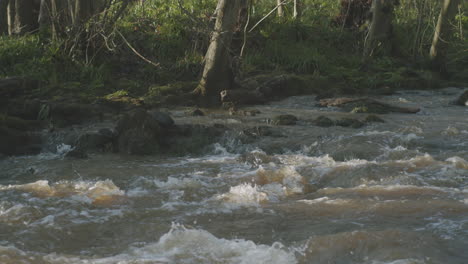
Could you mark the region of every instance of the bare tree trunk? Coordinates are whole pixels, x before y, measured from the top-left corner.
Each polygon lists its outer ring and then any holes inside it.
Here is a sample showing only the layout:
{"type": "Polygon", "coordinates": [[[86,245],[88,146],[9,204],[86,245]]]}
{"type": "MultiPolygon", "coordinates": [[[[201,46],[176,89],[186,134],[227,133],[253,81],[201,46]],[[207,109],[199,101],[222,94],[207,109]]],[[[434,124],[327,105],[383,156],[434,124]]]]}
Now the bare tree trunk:
{"type": "Polygon", "coordinates": [[[457,12],[458,5],[460,4],[460,0],[443,0],[443,3],[434,35],[431,48],[430,49],[430,58],[434,69],[437,69],[444,73],[446,72],[445,59],[449,41],[452,31],[452,27],[451,23],[454,19],[457,12]]]}
{"type": "MultiPolygon", "coordinates": [[[[34,0],[15,0],[15,14],[13,22],[12,33],[15,34],[22,34],[34,31],[38,28],[37,17],[34,13],[34,0]]],[[[11,0],[10,3],[13,1],[11,0]]]]}
{"type": "Polygon", "coordinates": [[[220,91],[230,89],[232,89],[234,84],[234,77],[231,64],[230,48],[232,39],[232,36],[238,21],[238,17],[241,5],[241,0],[219,0],[216,21],[214,30],[212,34],[211,41],[207,52],[205,56],[205,64],[203,74],[199,84],[194,92],[203,96],[218,99],[220,98],[220,91]]]}
{"type": "Polygon", "coordinates": [[[283,0],[277,0],[277,6],[278,4],[277,13],[278,17],[282,17],[284,16],[283,3],[282,5],[283,0]]]}
{"type": "Polygon", "coordinates": [[[7,17],[8,23],[8,34],[11,35],[14,33],[15,20],[16,12],[15,4],[15,0],[9,0],[7,11],[8,19],[7,17]]]}
{"type": "Polygon", "coordinates": [[[377,49],[384,50],[384,51],[390,49],[392,45],[391,36],[392,38],[392,24],[394,5],[394,0],[373,0],[371,9],[372,17],[370,28],[365,42],[364,51],[364,57],[368,57],[374,55],[377,49]]]}
{"type": "Polygon", "coordinates": [[[294,7],[293,16],[295,19],[299,19],[301,17],[302,13],[302,1],[300,0],[294,0],[294,7]]]}
{"type": "Polygon", "coordinates": [[[74,19],[74,15],[73,11],[75,6],[70,4],[75,0],[70,0],[66,1],[62,0],[41,0],[38,19],[41,30],[46,30],[50,28],[52,39],[57,39],[58,36],[65,34],[65,30],[67,26],[71,25],[74,19]]]}
{"type": "Polygon", "coordinates": [[[74,16],[75,20],[74,23],[75,25],[84,23],[85,22],[93,15],[93,0],[75,0],[75,5],[74,16]]]}
{"type": "Polygon", "coordinates": [[[9,0],[0,0],[0,36],[3,35],[8,34],[8,4],[9,0]]]}

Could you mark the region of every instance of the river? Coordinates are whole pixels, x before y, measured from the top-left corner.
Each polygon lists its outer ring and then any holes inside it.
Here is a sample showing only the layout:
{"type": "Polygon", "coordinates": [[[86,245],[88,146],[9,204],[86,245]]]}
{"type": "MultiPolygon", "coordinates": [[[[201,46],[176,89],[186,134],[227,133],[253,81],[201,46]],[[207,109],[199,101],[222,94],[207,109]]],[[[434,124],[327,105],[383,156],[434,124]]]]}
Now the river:
{"type": "MultiPolygon", "coordinates": [[[[141,157],[128,157],[116,154],[94,154],[84,160],[66,159],[62,156],[70,147],[63,145],[53,146],[58,150],[34,156],[11,157],[0,161],[0,264],[32,263],[254,263],[340,263],[391,264],[468,263],[468,108],[451,104],[462,89],[449,88],[438,91],[407,91],[380,98],[386,102],[422,108],[418,114],[389,114],[380,116],[387,122],[370,124],[358,129],[339,127],[319,128],[311,123],[319,115],[334,117],[346,115],[333,108],[322,108],[315,106],[314,96],[293,97],[266,105],[251,107],[262,112],[255,116],[229,116],[218,111],[204,117],[187,116],[183,109],[170,110],[177,123],[220,123],[233,127],[254,127],[259,124],[267,126],[270,118],[279,113],[293,114],[299,118],[298,125],[276,127],[277,135],[248,140],[235,128],[218,142],[208,147],[203,155],[176,157],[151,156],[141,157]]],[[[360,119],[365,114],[353,114],[360,119]]]]}

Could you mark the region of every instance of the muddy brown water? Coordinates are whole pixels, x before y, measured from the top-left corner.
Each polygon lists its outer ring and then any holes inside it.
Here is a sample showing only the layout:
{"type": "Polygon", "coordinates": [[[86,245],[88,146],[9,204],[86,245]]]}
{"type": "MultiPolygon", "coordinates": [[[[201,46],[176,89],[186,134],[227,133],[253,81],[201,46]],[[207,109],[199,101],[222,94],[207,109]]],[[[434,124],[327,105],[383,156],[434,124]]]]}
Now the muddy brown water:
{"type": "MultiPolygon", "coordinates": [[[[256,107],[262,113],[254,117],[229,116],[222,112],[214,112],[206,117],[188,117],[183,109],[170,110],[177,123],[221,123],[234,128],[220,142],[210,146],[204,155],[180,157],[126,157],[112,154],[94,155],[85,160],[71,160],[62,158],[68,146],[58,145],[55,153],[44,152],[37,156],[15,157],[0,161],[0,263],[292,263],[363,263],[370,264],[393,263],[468,263],[468,108],[449,104],[462,89],[448,88],[440,91],[409,91],[381,98],[387,102],[408,106],[421,106],[421,112],[415,115],[395,114],[382,115],[387,123],[375,123],[359,129],[338,127],[324,128],[312,126],[312,120],[321,115],[337,118],[351,115],[340,113],[337,109],[316,107],[312,96],[294,97],[278,102],[256,107]],[[275,128],[276,136],[247,139],[235,128],[267,125],[272,116],[282,113],[295,114],[300,120],[297,126],[275,128]]],[[[354,113],[354,117],[363,119],[365,115],[354,113]]]]}

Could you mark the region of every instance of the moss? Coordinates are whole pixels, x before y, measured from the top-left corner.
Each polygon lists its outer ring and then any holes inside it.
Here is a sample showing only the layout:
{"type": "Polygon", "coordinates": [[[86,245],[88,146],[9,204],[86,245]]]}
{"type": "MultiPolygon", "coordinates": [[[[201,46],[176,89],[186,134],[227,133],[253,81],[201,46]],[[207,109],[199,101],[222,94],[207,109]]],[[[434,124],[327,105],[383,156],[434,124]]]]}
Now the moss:
{"type": "Polygon", "coordinates": [[[176,82],[161,86],[153,86],[149,88],[147,93],[144,97],[145,103],[149,105],[159,105],[164,104],[179,105],[190,104],[193,100],[193,96],[192,92],[198,83],[196,82],[176,82]]]}

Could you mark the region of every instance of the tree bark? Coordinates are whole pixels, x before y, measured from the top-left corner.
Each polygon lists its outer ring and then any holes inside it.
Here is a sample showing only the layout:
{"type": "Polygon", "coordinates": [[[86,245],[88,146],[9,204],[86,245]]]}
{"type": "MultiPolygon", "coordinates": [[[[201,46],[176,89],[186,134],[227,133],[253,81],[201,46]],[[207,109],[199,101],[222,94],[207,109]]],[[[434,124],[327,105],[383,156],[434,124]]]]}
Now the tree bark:
{"type": "Polygon", "coordinates": [[[278,5],[277,11],[278,17],[283,17],[284,15],[283,5],[282,2],[284,0],[277,0],[277,7],[278,5]]]}
{"type": "Polygon", "coordinates": [[[39,15],[39,23],[41,28],[46,29],[50,28],[53,39],[66,34],[67,27],[74,25],[75,21],[75,12],[76,0],[41,0],[39,15]]]}
{"type": "Polygon", "coordinates": [[[14,19],[9,22],[13,24],[11,34],[22,34],[34,31],[38,28],[37,17],[34,13],[34,0],[14,0],[10,0],[10,4],[15,1],[14,10],[15,16],[14,14],[14,19]]]}
{"type": "Polygon", "coordinates": [[[76,0],[75,4],[74,17],[74,24],[76,25],[81,24],[87,21],[93,14],[93,5],[92,0],[76,0]]]}
{"type": "Polygon", "coordinates": [[[0,35],[3,35],[8,34],[8,6],[9,0],[0,0],[0,35]]]}
{"type": "Polygon", "coordinates": [[[364,51],[364,57],[368,57],[373,55],[376,53],[377,49],[385,51],[392,47],[392,24],[394,5],[393,0],[373,0],[371,9],[372,17],[370,28],[365,42],[364,51]]]}
{"type": "Polygon", "coordinates": [[[460,0],[443,0],[441,11],[439,16],[430,50],[430,57],[433,68],[438,70],[444,73],[446,72],[445,59],[449,41],[452,32],[452,28],[451,23],[454,19],[457,12],[457,8],[460,3],[460,0]]]}
{"type": "Polygon", "coordinates": [[[211,41],[207,52],[205,56],[205,64],[203,74],[199,84],[194,92],[205,97],[215,98],[219,103],[220,91],[232,89],[234,85],[234,77],[231,64],[230,48],[232,40],[232,36],[238,21],[239,10],[241,6],[241,0],[219,0],[216,21],[214,30],[212,34],[211,41]]]}
{"type": "Polygon", "coordinates": [[[299,19],[301,17],[302,13],[302,2],[299,0],[294,0],[294,7],[293,16],[295,19],[299,19]]]}
{"type": "Polygon", "coordinates": [[[15,4],[15,0],[9,0],[8,2],[7,12],[8,30],[8,34],[11,35],[13,34],[14,30],[16,11],[15,4]]]}

